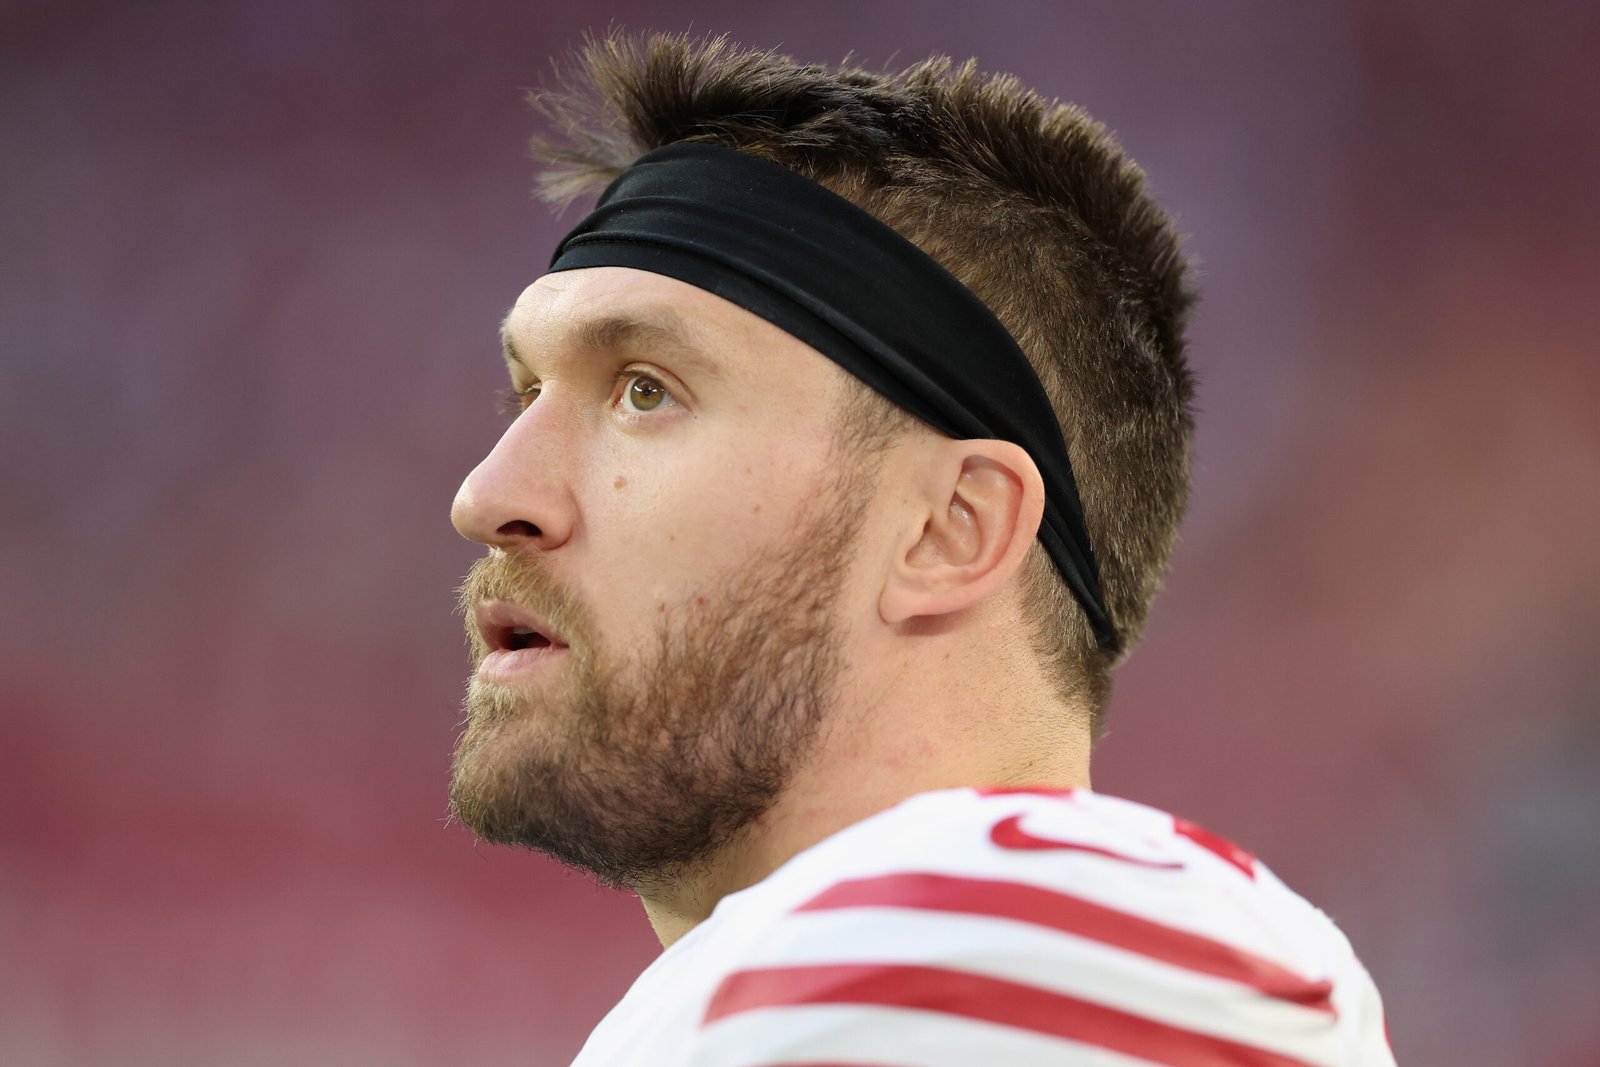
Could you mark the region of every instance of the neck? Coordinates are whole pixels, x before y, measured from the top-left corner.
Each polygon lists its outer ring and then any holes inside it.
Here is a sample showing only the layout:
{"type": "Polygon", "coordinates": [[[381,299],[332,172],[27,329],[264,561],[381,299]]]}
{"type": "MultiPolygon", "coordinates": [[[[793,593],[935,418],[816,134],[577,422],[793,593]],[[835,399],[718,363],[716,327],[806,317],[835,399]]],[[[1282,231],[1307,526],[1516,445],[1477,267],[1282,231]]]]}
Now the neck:
{"type": "MultiPolygon", "coordinates": [[[[1052,700],[1031,684],[1026,695],[1001,671],[981,679],[931,668],[921,655],[872,680],[859,678],[843,691],[867,694],[865,699],[837,705],[811,759],[799,769],[774,806],[705,862],[635,888],[661,944],[668,947],[708,917],[721,898],[759,882],[797,854],[848,827],[919,793],[957,786],[1031,786],[1065,788],[1089,786],[1089,734],[1087,714],[1052,700]]],[[[943,659],[941,649],[934,658],[942,665],[968,658],[943,659]]]]}

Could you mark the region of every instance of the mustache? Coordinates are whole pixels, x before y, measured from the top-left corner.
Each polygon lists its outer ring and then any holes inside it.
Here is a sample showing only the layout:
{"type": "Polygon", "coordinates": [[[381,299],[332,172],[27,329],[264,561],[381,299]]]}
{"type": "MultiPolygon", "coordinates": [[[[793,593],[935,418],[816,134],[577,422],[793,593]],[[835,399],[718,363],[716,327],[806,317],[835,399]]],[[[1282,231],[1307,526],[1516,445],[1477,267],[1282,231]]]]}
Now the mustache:
{"type": "Polygon", "coordinates": [[[474,666],[490,651],[478,631],[473,616],[474,605],[486,600],[502,600],[518,604],[537,615],[555,629],[573,650],[588,646],[591,629],[589,615],[578,596],[556,578],[548,561],[542,556],[515,555],[497,549],[475,561],[457,591],[457,610],[463,617],[474,666]]]}

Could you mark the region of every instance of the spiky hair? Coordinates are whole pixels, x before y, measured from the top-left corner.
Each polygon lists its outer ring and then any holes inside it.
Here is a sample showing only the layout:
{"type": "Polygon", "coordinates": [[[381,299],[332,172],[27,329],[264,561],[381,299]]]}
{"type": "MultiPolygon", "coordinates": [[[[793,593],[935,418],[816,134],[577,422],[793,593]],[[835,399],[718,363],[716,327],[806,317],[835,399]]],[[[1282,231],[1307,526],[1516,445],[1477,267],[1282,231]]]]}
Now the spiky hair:
{"type": "MultiPolygon", "coordinates": [[[[613,33],[587,41],[551,86],[530,96],[552,131],[534,141],[535,156],[547,164],[539,185],[546,198],[561,205],[603,186],[647,150],[677,142],[717,143],[777,162],[834,190],[880,218],[940,261],[994,311],[1029,356],[1057,412],[1076,475],[1109,613],[1127,651],[1136,640],[1166,567],[1187,497],[1193,386],[1183,355],[1183,328],[1193,297],[1172,223],[1147,192],[1145,177],[1105,128],[1076,106],[1044,99],[1009,76],[982,75],[974,65],[937,56],[892,74],[801,64],[774,52],[743,49],[724,39],[613,33]]],[[[1022,574],[1033,645],[1065,695],[1090,707],[1098,730],[1115,658],[1098,649],[1086,619],[1038,543],[1022,574]]]]}

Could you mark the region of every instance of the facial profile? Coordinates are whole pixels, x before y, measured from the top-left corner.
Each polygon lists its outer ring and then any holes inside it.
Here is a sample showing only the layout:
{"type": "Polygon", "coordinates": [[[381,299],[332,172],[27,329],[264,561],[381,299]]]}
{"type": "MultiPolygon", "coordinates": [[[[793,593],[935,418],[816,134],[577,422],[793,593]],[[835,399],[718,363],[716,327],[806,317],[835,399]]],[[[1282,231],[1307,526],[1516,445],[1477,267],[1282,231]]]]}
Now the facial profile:
{"type": "MultiPolygon", "coordinates": [[[[460,591],[474,671],[465,702],[466,718],[453,760],[451,812],[485,841],[535,848],[612,884],[634,887],[702,860],[770,808],[809,754],[838,692],[847,633],[838,608],[848,563],[874,486],[873,471],[843,444],[820,468],[831,473],[798,500],[799,522],[773,526],[765,538],[724,554],[678,562],[695,580],[673,596],[649,596],[649,562],[639,557],[675,534],[657,531],[640,512],[585,512],[585,531],[552,551],[536,539],[501,542],[474,564],[460,591]],[[536,669],[503,676],[484,666],[493,654],[526,642],[549,643],[536,669]],[[596,595],[597,575],[613,574],[612,558],[640,568],[639,596],[622,580],[596,595]],[[626,535],[639,548],[600,559],[600,546],[626,535]],[[649,616],[649,624],[631,631],[617,622],[620,616],[649,616]]],[[[719,413],[750,406],[737,373],[723,368],[719,395],[707,388],[698,399],[700,424],[680,419],[671,434],[706,432],[719,413]]],[[[661,409],[664,399],[627,381],[618,401],[630,411],[661,409]]],[[[797,486],[757,486],[754,499],[775,509],[797,486]]],[[[627,491],[596,478],[598,502],[614,508],[627,491]]],[[[770,392],[771,370],[750,376],[758,398],[770,392]]],[[[696,499],[675,505],[683,523],[695,517],[696,499]]],[[[805,350],[827,380],[837,374],[820,356],[805,350]]],[[[604,450],[604,430],[583,447],[604,450]]],[[[710,311],[740,317],[747,313],[730,306],[710,311]]],[[[671,450],[656,440],[651,457],[671,450]]],[[[538,403],[558,402],[554,387],[538,403]]],[[[781,367],[779,355],[762,360],[781,367]]]]}

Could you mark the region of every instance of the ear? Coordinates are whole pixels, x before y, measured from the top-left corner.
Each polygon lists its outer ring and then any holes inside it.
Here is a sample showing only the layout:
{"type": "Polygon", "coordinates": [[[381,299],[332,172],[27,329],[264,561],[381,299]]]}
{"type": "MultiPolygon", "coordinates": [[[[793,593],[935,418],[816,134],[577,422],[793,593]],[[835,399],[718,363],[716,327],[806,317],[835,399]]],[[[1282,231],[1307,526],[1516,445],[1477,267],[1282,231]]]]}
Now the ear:
{"type": "Polygon", "coordinates": [[[913,531],[893,560],[879,603],[882,620],[893,625],[915,617],[948,615],[974,605],[997,593],[1020,567],[1037,534],[1043,512],[1044,490],[1039,470],[1025,451],[1011,442],[989,439],[959,440],[931,438],[932,450],[922,468],[920,503],[925,509],[920,532],[913,531]]]}

